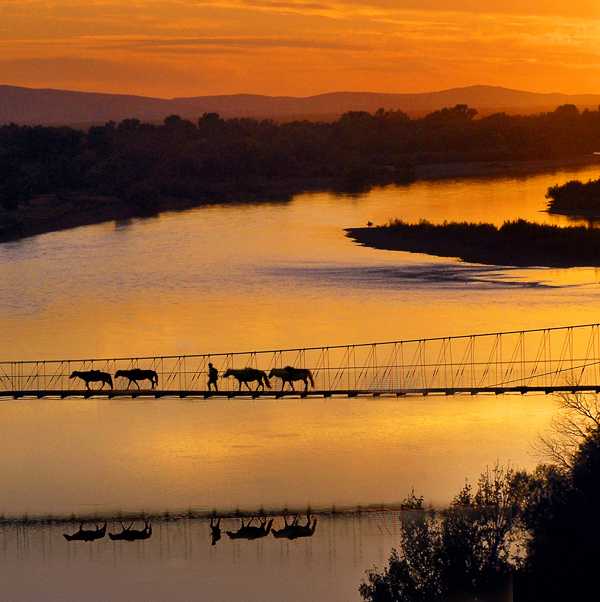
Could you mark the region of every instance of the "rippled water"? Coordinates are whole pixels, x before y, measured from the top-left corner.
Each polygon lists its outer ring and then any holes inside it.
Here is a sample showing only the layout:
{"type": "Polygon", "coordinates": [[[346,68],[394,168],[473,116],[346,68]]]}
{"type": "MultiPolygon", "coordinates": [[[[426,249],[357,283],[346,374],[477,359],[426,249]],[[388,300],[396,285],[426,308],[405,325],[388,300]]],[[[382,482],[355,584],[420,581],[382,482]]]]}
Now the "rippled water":
{"type": "MultiPolygon", "coordinates": [[[[342,229],[395,218],[502,222],[520,217],[534,221],[568,223],[544,213],[546,187],[574,178],[598,178],[597,166],[570,172],[541,173],[533,176],[422,182],[406,187],[389,187],[354,196],[313,193],[298,196],[288,203],[208,207],[146,219],[79,228],[0,246],[0,295],[1,361],[207,353],[344,344],[525,329],[598,322],[599,272],[594,269],[521,269],[464,264],[453,260],[363,248],[349,240],[342,229]]],[[[468,477],[473,480],[493,462],[527,468],[536,464],[529,447],[555,410],[551,396],[482,396],[449,398],[230,400],[8,400],[0,402],[0,511],[10,516],[125,511],[244,510],[344,506],[399,503],[413,488],[431,504],[447,504],[468,477]]],[[[311,565],[307,573],[325,582],[331,578],[311,565]]],[[[187,564],[181,570],[187,580],[193,570],[187,564]]],[[[290,599],[304,599],[296,587],[290,599]]],[[[32,561],[43,573],[45,565],[32,561]]]]}

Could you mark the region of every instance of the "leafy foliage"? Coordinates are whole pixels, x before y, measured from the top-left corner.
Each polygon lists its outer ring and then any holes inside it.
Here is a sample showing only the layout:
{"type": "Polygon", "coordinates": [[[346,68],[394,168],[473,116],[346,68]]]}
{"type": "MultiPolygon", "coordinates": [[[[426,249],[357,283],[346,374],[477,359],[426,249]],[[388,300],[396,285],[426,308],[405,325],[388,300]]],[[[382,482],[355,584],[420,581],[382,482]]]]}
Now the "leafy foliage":
{"type": "Polygon", "coordinates": [[[450,508],[441,512],[438,519],[428,520],[423,512],[423,520],[403,523],[399,548],[393,550],[387,567],[380,573],[376,568],[367,572],[367,580],[360,585],[361,597],[370,602],[414,601],[425,602],[436,599],[466,599],[488,597],[505,590],[509,585],[511,570],[516,561],[513,551],[512,523],[513,508],[518,502],[516,494],[520,489],[511,486],[516,474],[512,470],[504,471],[498,465],[481,476],[475,494],[467,483],[457,496],[450,508]]]}

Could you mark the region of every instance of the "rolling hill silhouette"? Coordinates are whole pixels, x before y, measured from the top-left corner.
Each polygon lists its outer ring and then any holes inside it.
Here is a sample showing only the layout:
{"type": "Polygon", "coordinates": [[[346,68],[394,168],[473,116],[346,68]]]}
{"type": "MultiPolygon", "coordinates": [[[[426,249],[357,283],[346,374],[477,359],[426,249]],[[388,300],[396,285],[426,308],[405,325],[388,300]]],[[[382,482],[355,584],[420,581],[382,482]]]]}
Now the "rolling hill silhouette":
{"type": "Polygon", "coordinates": [[[563,104],[574,104],[581,109],[586,107],[596,109],[600,104],[600,95],[571,95],[556,93],[549,94],[535,93],[499,87],[480,85],[419,94],[398,94],[355,92],[336,92],[307,97],[269,96],[246,94],[221,95],[166,99],[129,95],[93,93],[48,89],[37,89],[0,85],[0,124],[14,123],[23,124],[56,125],[60,124],[81,125],[135,118],[145,121],[162,121],[167,115],[176,114],[196,121],[204,112],[217,112],[224,118],[237,117],[270,118],[284,120],[307,118],[327,120],[336,119],[345,112],[359,110],[373,112],[380,108],[404,111],[413,116],[460,104],[466,104],[484,114],[499,111],[526,114],[552,110],[563,104]]]}

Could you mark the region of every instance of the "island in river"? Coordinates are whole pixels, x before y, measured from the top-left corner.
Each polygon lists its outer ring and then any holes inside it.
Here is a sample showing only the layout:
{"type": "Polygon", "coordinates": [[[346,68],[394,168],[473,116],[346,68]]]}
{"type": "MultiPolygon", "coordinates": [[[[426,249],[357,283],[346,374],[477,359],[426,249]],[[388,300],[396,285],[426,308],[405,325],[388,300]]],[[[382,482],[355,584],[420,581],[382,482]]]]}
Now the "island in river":
{"type": "Polygon", "coordinates": [[[346,235],[363,245],[379,249],[402,251],[457,258],[470,263],[524,267],[533,266],[566,268],[571,267],[600,266],[600,229],[583,226],[562,227],[532,223],[521,219],[506,222],[500,227],[486,223],[446,222],[438,226],[424,220],[412,225],[397,219],[382,226],[346,229],[346,235]]]}

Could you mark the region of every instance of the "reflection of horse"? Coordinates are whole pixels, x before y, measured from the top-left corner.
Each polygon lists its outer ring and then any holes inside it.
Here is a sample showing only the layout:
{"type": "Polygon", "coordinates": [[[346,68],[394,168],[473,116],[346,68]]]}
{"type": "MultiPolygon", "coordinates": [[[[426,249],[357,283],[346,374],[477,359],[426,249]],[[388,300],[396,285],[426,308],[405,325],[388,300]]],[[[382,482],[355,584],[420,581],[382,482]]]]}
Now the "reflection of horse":
{"type": "Polygon", "coordinates": [[[129,541],[144,540],[150,538],[152,534],[152,526],[145,521],[144,520],[145,528],[140,530],[134,530],[130,528],[133,526],[133,520],[127,529],[124,527],[122,522],[120,523],[122,528],[122,532],[117,534],[109,533],[110,540],[122,540],[129,541]]]}
{"type": "Polygon", "coordinates": [[[221,539],[220,518],[211,517],[210,525],[211,533],[211,542],[213,546],[221,539]]]}
{"type": "Polygon", "coordinates": [[[83,530],[83,523],[81,523],[78,531],[71,535],[67,534],[63,534],[67,541],[72,541],[76,540],[83,541],[92,541],[103,538],[106,532],[106,521],[101,529],[94,522],[95,530],[83,530]]]}
{"type": "Polygon", "coordinates": [[[297,524],[298,516],[296,516],[291,524],[287,524],[287,516],[284,516],[284,520],[285,526],[280,529],[273,529],[272,533],[275,538],[287,538],[293,531],[297,524]]]}
{"type": "Polygon", "coordinates": [[[305,392],[308,388],[308,381],[310,381],[312,387],[314,388],[314,380],[311,371],[307,369],[297,368],[291,366],[287,366],[282,369],[273,368],[269,374],[269,378],[276,377],[282,379],[282,391],[287,381],[295,392],[293,381],[303,380],[305,387],[305,392]]]}
{"type": "Polygon", "coordinates": [[[122,377],[129,379],[128,389],[134,381],[139,390],[140,387],[137,381],[149,380],[153,388],[158,385],[158,374],[153,370],[144,370],[137,368],[127,370],[120,370],[116,372],[115,379],[121,376],[122,377]]]}
{"type": "Polygon", "coordinates": [[[257,369],[247,367],[243,369],[229,369],[223,374],[223,378],[233,376],[239,381],[239,390],[241,391],[242,383],[246,384],[249,390],[252,390],[248,384],[248,382],[254,381],[258,381],[257,390],[260,385],[264,391],[265,383],[270,390],[271,385],[265,372],[257,369]]]}
{"type": "Polygon", "coordinates": [[[288,525],[286,516],[284,519],[285,526],[281,529],[277,530],[273,529],[272,533],[275,538],[285,538],[292,540],[303,537],[310,537],[314,534],[318,518],[315,518],[311,526],[311,519],[310,514],[307,514],[307,521],[306,525],[297,525],[298,517],[295,517],[292,523],[288,525]]]}
{"type": "Polygon", "coordinates": [[[72,379],[76,377],[82,379],[85,383],[87,389],[90,389],[89,382],[102,382],[101,390],[104,386],[104,384],[109,384],[112,390],[113,384],[111,374],[97,370],[91,370],[89,371],[73,371],[69,378],[72,379]]]}
{"type": "Polygon", "coordinates": [[[241,527],[236,532],[226,531],[227,535],[232,539],[244,539],[253,540],[259,538],[266,537],[270,532],[274,519],[271,519],[268,523],[265,517],[263,521],[259,518],[260,527],[250,525],[254,521],[254,517],[251,518],[250,522],[245,526],[243,516],[241,519],[242,523],[241,527]]]}

